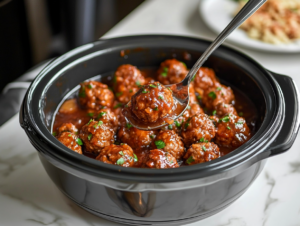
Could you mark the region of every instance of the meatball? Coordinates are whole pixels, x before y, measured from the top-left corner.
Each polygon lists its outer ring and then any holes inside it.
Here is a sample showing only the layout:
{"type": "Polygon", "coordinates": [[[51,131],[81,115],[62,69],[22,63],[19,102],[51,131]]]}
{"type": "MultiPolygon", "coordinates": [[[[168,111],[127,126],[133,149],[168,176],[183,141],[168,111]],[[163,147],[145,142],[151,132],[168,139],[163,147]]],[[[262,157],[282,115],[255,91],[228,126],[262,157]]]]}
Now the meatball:
{"type": "Polygon", "coordinates": [[[202,113],[204,113],[203,109],[201,109],[200,105],[197,103],[193,103],[189,105],[187,109],[183,114],[184,119],[186,120],[194,115],[202,113]]]}
{"type": "Polygon", "coordinates": [[[148,148],[152,141],[155,137],[155,132],[153,131],[148,131],[140,130],[132,126],[132,125],[128,123],[124,126],[122,126],[118,132],[117,136],[120,141],[129,145],[134,150],[142,150],[148,148]]]}
{"type": "Polygon", "coordinates": [[[94,119],[98,121],[102,121],[104,125],[116,131],[118,126],[118,119],[114,113],[109,109],[103,109],[101,110],[96,112],[96,114],[94,114],[94,119]]]}
{"type": "Polygon", "coordinates": [[[203,67],[201,67],[197,72],[194,78],[194,86],[197,93],[201,96],[203,96],[204,93],[208,88],[215,87],[219,86],[220,84],[213,70],[209,68],[203,67]]]}
{"type": "Polygon", "coordinates": [[[197,98],[195,92],[194,85],[191,83],[189,86],[189,99],[190,103],[196,103],[197,102],[197,98]]]}
{"type": "Polygon", "coordinates": [[[250,139],[251,135],[251,132],[249,128],[246,123],[245,119],[241,117],[231,114],[226,116],[225,116],[219,120],[219,122],[217,125],[217,130],[216,137],[215,141],[218,145],[226,147],[234,147],[236,148],[240,146],[250,139]]]}
{"type": "Polygon", "coordinates": [[[82,154],[82,147],[81,149],[82,142],[78,137],[78,136],[71,132],[61,132],[57,137],[58,140],[67,147],[72,150],[78,153],[78,154],[82,154]]]}
{"type": "Polygon", "coordinates": [[[139,90],[139,86],[145,84],[145,79],[139,70],[134,66],[127,64],[126,65],[122,65],[116,70],[114,79],[113,84],[115,95],[118,101],[122,103],[128,103],[133,95],[139,90]]]}
{"type": "Polygon", "coordinates": [[[179,159],[183,156],[185,149],[184,150],[184,145],[182,141],[182,139],[175,131],[171,130],[166,130],[168,131],[161,130],[153,141],[151,145],[151,148],[154,149],[162,149],[163,151],[172,155],[177,159],[179,159]]]}
{"type": "Polygon", "coordinates": [[[187,151],[185,155],[184,154],[185,163],[189,165],[193,165],[195,164],[207,162],[215,159],[220,157],[220,153],[219,148],[216,144],[207,142],[203,142],[201,143],[193,144],[187,151]]]}
{"type": "Polygon", "coordinates": [[[216,130],[214,125],[213,123],[206,114],[201,113],[193,116],[184,122],[182,126],[182,135],[184,144],[188,147],[189,146],[194,143],[195,143],[201,139],[208,141],[215,137],[216,130]]]}
{"type": "Polygon", "coordinates": [[[184,119],[185,120],[186,120],[196,114],[204,113],[203,108],[202,110],[198,102],[195,94],[194,87],[192,84],[190,84],[189,89],[189,97],[190,95],[189,105],[183,115],[184,119]]]}
{"type": "Polygon", "coordinates": [[[216,105],[215,110],[213,113],[213,115],[217,115],[218,117],[222,117],[226,115],[232,114],[237,116],[238,115],[233,105],[231,104],[220,103],[216,105]]]}
{"type": "Polygon", "coordinates": [[[102,149],[98,156],[97,155],[96,160],[102,161],[102,162],[111,164],[118,165],[125,167],[132,167],[136,158],[136,156],[133,152],[132,148],[126,144],[116,145],[112,144],[112,145],[106,147],[102,149]]]}
{"type": "Polygon", "coordinates": [[[157,82],[143,86],[142,91],[137,95],[132,98],[131,103],[131,110],[134,115],[140,120],[144,122],[144,123],[155,122],[159,119],[164,117],[172,113],[173,103],[172,91],[171,91],[162,85],[158,82],[157,82]]]}
{"type": "Polygon", "coordinates": [[[144,167],[149,168],[163,169],[166,168],[175,168],[179,167],[179,166],[175,157],[167,152],[164,151],[159,149],[153,149],[155,150],[151,150],[147,156],[144,161],[144,167]]]}
{"type": "Polygon", "coordinates": [[[112,91],[108,89],[108,86],[100,82],[94,81],[89,81],[87,82],[81,83],[81,87],[78,94],[79,98],[79,102],[81,105],[86,107],[90,109],[99,110],[103,108],[104,107],[110,107],[113,105],[114,99],[114,95],[112,91]]]}
{"type": "Polygon", "coordinates": [[[125,125],[126,121],[124,115],[123,116],[122,111],[124,104],[121,103],[117,101],[115,101],[113,105],[113,108],[111,108],[112,112],[116,115],[118,123],[118,126],[125,125]]]}
{"type": "Polygon", "coordinates": [[[79,136],[82,140],[85,146],[87,151],[93,153],[98,153],[105,147],[110,145],[115,142],[114,141],[114,130],[108,127],[101,121],[90,120],[87,124],[83,126],[79,134],[79,136]]]}
{"type": "Polygon", "coordinates": [[[168,124],[168,125],[162,127],[161,130],[165,130],[164,131],[168,130],[172,130],[177,133],[180,133],[181,129],[181,126],[184,121],[185,121],[185,118],[182,116],[181,116],[175,120],[174,121],[172,124],[168,124]]]}
{"type": "Polygon", "coordinates": [[[184,63],[181,62],[175,59],[169,59],[161,63],[159,70],[158,68],[157,76],[157,80],[163,84],[165,85],[178,83],[182,81],[185,77],[187,75],[188,71],[184,63]]]}
{"type": "Polygon", "coordinates": [[[74,134],[78,132],[78,129],[71,123],[63,123],[57,130],[59,134],[65,132],[69,132],[74,133],[74,134]]]}
{"type": "Polygon", "coordinates": [[[207,89],[202,97],[202,101],[205,106],[209,109],[212,110],[220,103],[230,104],[234,99],[234,95],[232,89],[223,85],[220,85],[220,86],[207,89]]]}
{"type": "Polygon", "coordinates": [[[156,82],[152,77],[149,77],[145,78],[145,84],[153,83],[156,82]]]}

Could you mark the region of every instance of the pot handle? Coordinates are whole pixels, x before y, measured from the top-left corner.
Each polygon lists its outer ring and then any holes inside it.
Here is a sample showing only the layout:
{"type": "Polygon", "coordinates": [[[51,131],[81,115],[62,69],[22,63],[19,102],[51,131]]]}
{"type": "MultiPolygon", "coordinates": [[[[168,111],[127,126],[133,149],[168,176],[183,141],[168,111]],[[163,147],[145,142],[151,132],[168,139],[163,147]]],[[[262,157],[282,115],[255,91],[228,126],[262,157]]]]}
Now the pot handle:
{"type": "Polygon", "coordinates": [[[285,108],[286,108],[283,126],[277,137],[269,148],[270,156],[274,156],[275,155],[280,154],[290,149],[294,142],[297,136],[299,129],[300,120],[299,109],[299,93],[296,85],[293,79],[287,76],[274,73],[275,72],[270,72],[274,77],[277,81],[281,88],[284,96],[285,108]]]}

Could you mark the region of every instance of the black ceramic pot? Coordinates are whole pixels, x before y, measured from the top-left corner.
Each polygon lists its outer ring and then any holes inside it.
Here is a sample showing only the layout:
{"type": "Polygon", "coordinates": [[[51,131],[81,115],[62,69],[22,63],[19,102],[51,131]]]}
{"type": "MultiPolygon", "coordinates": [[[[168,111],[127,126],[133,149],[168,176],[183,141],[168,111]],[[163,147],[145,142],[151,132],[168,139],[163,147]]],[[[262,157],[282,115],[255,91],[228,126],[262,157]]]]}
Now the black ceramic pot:
{"type": "Polygon", "coordinates": [[[51,127],[56,109],[64,97],[78,88],[79,83],[94,76],[106,74],[115,71],[120,64],[132,64],[140,67],[157,66],[166,59],[175,57],[186,62],[190,68],[210,43],[204,40],[175,36],[163,36],[145,35],[102,40],[77,48],[56,59],[46,66],[32,83],[25,97],[20,113],[20,122],[31,142],[38,152],[41,160],[48,174],[61,191],[78,205],[90,212],[101,217],[121,223],[133,225],[180,225],[206,218],[224,209],[244,193],[259,174],[263,168],[267,158],[287,151],[295,140],[299,126],[299,108],[297,88],[291,78],[269,72],[252,59],[232,49],[222,46],[208,60],[205,65],[214,69],[221,80],[240,89],[254,102],[259,114],[256,133],[248,142],[229,154],[211,162],[173,169],[156,170],[152,169],[128,168],[103,163],[78,154],[68,149],[51,135],[51,127]],[[126,56],[119,54],[123,49],[126,56]]]}

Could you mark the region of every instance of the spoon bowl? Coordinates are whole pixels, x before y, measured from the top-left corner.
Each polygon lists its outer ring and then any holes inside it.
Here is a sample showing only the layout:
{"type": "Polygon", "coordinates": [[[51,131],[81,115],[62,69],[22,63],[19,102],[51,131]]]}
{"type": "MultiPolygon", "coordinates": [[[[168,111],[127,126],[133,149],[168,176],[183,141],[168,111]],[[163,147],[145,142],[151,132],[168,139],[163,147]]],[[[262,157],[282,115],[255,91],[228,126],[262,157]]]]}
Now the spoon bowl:
{"type": "MultiPolygon", "coordinates": [[[[189,91],[187,86],[183,86],[182,83],[176,83],[178,84],[166,85],[164,86],[172,91],[172,95],[174,103],[173,106],[172,110],[172,114],[169,115],[156,121],[157,122],[151,123],[147,122],[147,123],[141,121],[134,115],[130,109],[131,109],[131,101],[128,102],[126,106],[123,110],[122,112],[125,117],[127,123],[129,123],[135,127],[136,128],[142,130],[153,130],[158,129],[164,126],[171,124],[186,111],[189,105],[189,91]]],[[[131,97],[134,98],[141,94],[142,90],[141,88],[137,93],[136,93],[131,97]]]]}

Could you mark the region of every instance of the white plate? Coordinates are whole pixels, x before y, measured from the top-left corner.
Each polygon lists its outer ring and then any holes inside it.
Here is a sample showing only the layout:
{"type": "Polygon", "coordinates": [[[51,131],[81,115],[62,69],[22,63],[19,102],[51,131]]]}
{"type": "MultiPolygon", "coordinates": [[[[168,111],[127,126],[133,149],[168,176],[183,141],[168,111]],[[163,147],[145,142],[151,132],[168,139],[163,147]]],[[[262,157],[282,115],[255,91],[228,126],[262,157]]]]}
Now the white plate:
{"type": "MultiPolygon", "coordinates": [[[[237,3],[232,0],[200,0],[199,9],[200,14],[207,26],[211,29],[218,34],[225,28],[232,19],[235,11],[237,7],[237,3]]],[[[288,44],[275,45],[252,39],[247,36],[246,32],[240,29],[237,29],[226,39],[232,43],[249,48],[263,51],[276,52],[282,52],[287,53],[300,52],[300,41],[295,42],[288,44]]]]}

